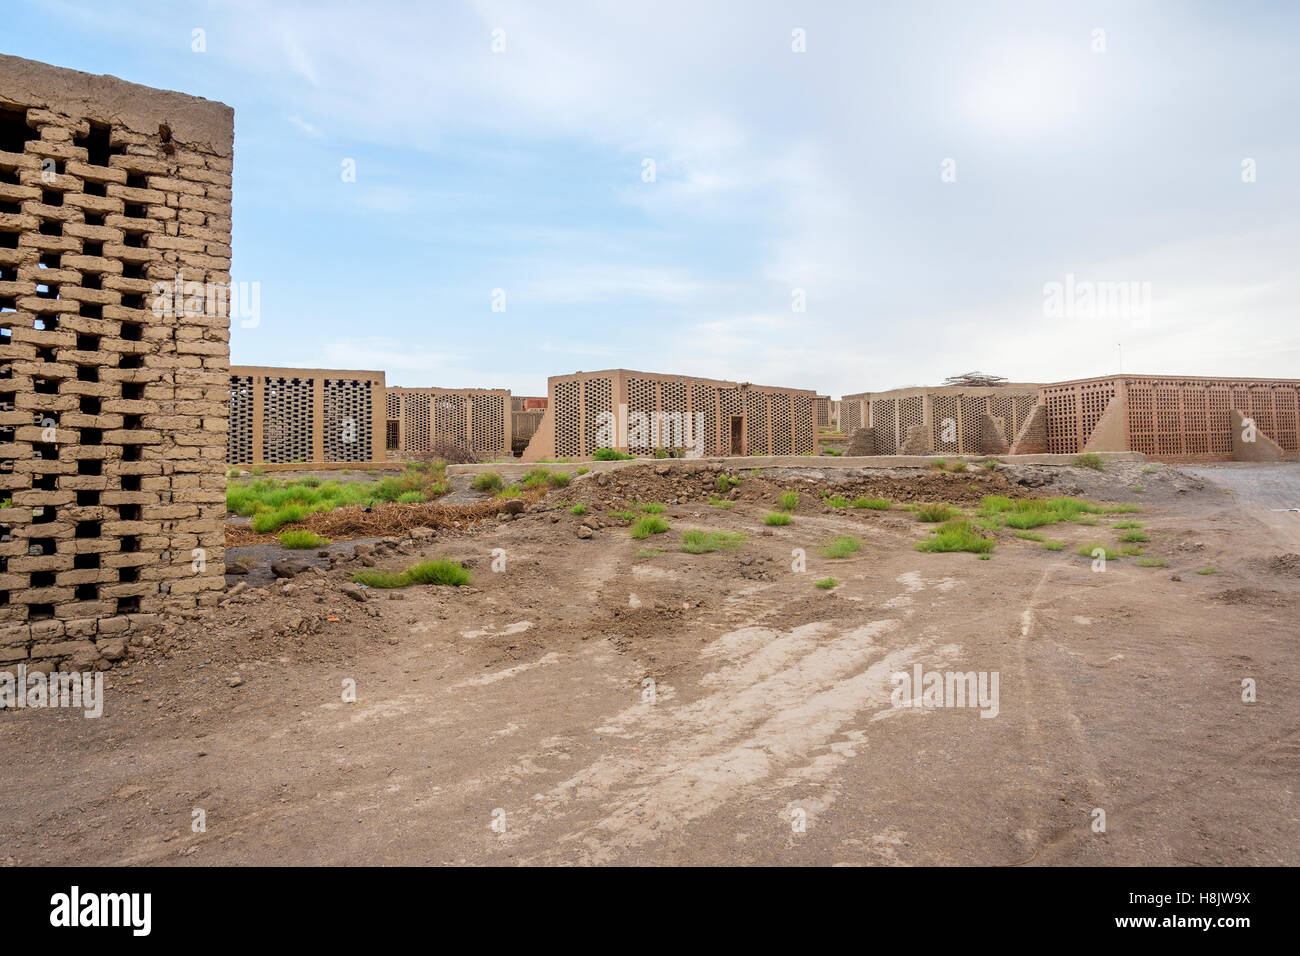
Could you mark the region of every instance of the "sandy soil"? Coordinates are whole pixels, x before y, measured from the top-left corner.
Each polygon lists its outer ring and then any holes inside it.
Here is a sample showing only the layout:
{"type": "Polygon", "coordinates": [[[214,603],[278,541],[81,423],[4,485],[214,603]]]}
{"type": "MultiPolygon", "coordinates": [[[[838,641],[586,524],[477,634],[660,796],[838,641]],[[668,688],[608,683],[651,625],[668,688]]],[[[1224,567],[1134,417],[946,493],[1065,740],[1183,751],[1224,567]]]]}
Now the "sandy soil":
{"type": "MultiPolygon", "coordinates": [[[[744,476],[728,511],[707,505],[715,476],[649,467],[581,478],[516,518],[336,552],[286,583],[241,588],[207,619],[181,624],[108,674],[105,716],[29,710],[0,714],[0,815],[6,864],[472,863],[891,864],[1300,864],[1295,789],[1300,752],[1295,613],[1300,586],[1300,517],[1254,501],[1246,481],[1227,494],[1208,471],[1188,474],[1162,466],[1110,465],[1107,470],[1025,468],[955,475],[833,474],[813,467],[744,476]],[[999,532],[995,556],[918,553],[912,545],[929,531],[907,512],[835,510],[817,500],[817,489],[973,504],[982,493],[1073,494],[1142,504],[1143,513],[1039,530],[1067,542],[1114,541],[1116,520],[1141,520],[1166,568],[1143,568],[1127,557],[1095,574],[1088,559],[999,532]],[[999,714],[990,720],[971,708],[895,708],[891,673],[922,668],[999,673],[999,714]],[[473,586],[359,592],[346,583],[363,563],[396,570],[427,554],[470,562],[473,586]],[[667,502],[670,532],[637,542],[607,510],[630,500],[667,502]],[[687,528],[743,530],[749,542],[737,551],[692,555],[676,550],[687,528]],[[767,529],[761,521],[782,488],[803,489],[793,525],[767,529]],[[849,559],[824,559],[816,547],[846,533],[866,545],[849,559]],[[1258,702],[1242,702],[1242,679],[1257,681],[1258,702]],[[206,832],[192,832],[193,810],[206,811],[206,832]],[[827,592],[812,584],[830,574],[844,583],[827,592]],[[1094,809],[1106,811],[1106,833],[1093,832],[1094,809]],[[806,551],[806,571],[792,572],[794,549],[806,551]],[[346,681],[355,682],[356,702],[341,699],[346,681]]],[[[1300,465],[1269,481],[1300,490],[1300,465]]]]}

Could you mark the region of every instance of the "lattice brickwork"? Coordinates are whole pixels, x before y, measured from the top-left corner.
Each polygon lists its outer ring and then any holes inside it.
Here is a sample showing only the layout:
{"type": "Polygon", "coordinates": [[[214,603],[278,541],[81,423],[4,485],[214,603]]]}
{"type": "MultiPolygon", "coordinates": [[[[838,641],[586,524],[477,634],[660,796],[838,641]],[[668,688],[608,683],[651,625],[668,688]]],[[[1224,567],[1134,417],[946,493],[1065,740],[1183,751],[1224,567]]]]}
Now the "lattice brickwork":
{"type": "Polygon", "coordinates": [[[581,397],[582,383],[572,380],[556,382],[551,391],[552,404],[555,426],[555,455],[562,458],[575,458],[583,456],[582,414],[581,397]]]}
{"type": "Polygon", "coordinates": [[[215,604],[223,585],[224,473],[229,396],[228,297],[195,295],[178,310],[170,288],[177,274],[200,290],[229,284],[232,112],[220,104],[0,55],[0,495],[11,505],[0,512],[0,667],[42,661],[84,668],[107,664],[106,643],[152,621],[154,613],[215,604]],[[167,283],[167,295],[154,293],[154,283],[167,283]]]}
{"type": "Polygon", "coordinates": [[[229,429],[227,437],[227,451],[226,460],[233,464],[242,464],[254,462],[254,451],[252,437],[254,396],[252,376],[231,376],[229,381],[229,429]]]}
{"type": "Polygon", "coordinates": [[[816,449],[813,422],[812,404],[813,399],[803,394],[792,394],[791,399],[791,410],[793,441],[793,455],[814,454],[816,449]]]}
{"type": "MultiPolygon", "coordinates": [[[[585,414],[585,422],[583,432],[584,444],[579,454],[585,457],[591,456],[600,445],[602,414],[613,414],[613,384],[610,378],[588,379],[583,385],[583,402],[585,414]]],[[[606,428],[605,433],[611,432],[611,428],[606,428]]]]}
{"type": "Polygon", "coordinates": [[[329,462],[368,462],[373,460],[373,439],[375,423],[373,419],[374,396],[371,381],[340,379],[325,379],[323,385],[323,423],[322,432],[323,460],[329,462]]]}
{"type": "Polygon", "coordinates": [[[314,434],[313,396],[314,384],[313,379],[278,378],[267,381],[263,401],[263,436],[261,461],[272,463],[309,462],[312,458],[314,434]]]}
{"type": "Polygon", "coordinates": [[[504,390],[478,389],[410,388],[397,386],[386,389],[386,404],[389,416],[396,414],[398,440],[395,452],[421,453],[430,451],[436,446],[453,445],[480,458],[509,455],[512,408],[509,392],[504,390]]]}

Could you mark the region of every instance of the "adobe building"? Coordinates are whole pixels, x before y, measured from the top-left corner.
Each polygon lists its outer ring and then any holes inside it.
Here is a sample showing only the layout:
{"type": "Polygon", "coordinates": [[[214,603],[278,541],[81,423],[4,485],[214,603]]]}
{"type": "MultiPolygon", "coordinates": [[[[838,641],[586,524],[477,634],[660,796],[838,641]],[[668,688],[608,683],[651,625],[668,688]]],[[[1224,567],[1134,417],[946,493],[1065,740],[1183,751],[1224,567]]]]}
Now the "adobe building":
{"type": "Polygon", "coordinates": [[[1300,380],[1165,376],[1119,375],[1043,385],[1039,391],[1046,416],[1041,449],[1025,448],[1067,454],[1095,451],[1135,451],[1165,461],[1278,460],[1300,455],[1297,426],[1300,415],[1300,380]]]}
{"type": "Polygon", "coordinates": [[[985,386],[961,385],[909,388],[844,395],[840,402],[840,429],[851,438],[845,455],[1007,454],[1021,431],[1025,429],[1039,398],[1038,384],[1008,383],[985,386]]]}
{"type": "Polygon", "coordinates": [[[522,454],[539,426],[548,402],[547,397],[511,396],[511,453],[517,456],[522,454]]]}
{"type": "Polygon", "coordinates": [[[611,447],[625,454],[649,455],[659,451],[677,455],[696,443],[705,456],[814,454],[815,450],[814,391],[618,369],[614,369],[548,378],[548,404],[537,431],[521,458],[526,462],[591,458],[599,448],[611,447]]]}
{"type": "Polygon", "coordinates": [[[380,371],[337,370],[231,366],[228,379],[229,424],[225,460],[231,465],[257,465],[273,468],[278,465],[309,464],[314,466],[363,465],[387,460],[376,428],[385,420],[385,374],[380,371]]]}
{"type": "Polygon", "coordinates": [[[105,667],[124,654],[124,637],[156,624],[159,612],[181,612],[215,604],[224,586],[223,538],[229,339],[227,310],[202,296],[197,307],[176,295],[175,280],[201,289],[230,285],[233,111],[225,104],[0,55],[0,497],[6,499],[0,530],[0,667],[105,667]]]}
{"type": "Polygon", "coordinates": [[[434,452],[447,448],[463,449],[479,459],[510,456],[512,406],[510,390],[389,387],[386,391],[386,449],[389,456],[401,458],[404,454],[434,452]]]}

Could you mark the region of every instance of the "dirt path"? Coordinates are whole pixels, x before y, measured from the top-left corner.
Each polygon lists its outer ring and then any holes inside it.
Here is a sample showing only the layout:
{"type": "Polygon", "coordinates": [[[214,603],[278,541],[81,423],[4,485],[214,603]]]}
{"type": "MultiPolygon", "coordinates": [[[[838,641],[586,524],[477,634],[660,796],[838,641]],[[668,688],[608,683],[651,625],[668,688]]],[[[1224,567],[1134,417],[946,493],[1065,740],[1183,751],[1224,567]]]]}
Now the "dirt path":
{"type": "MultiPolygon", "coordinates": [[[[0,816],[10,863],[682,863],[1297,864],[1295,776],[1300,766],[1300,701],[1294,623],[1300,578],[1268,564],[1288,549],[1252,503],[1209,486],[1138,514],[1168,566],[1144,569],[1125,558],[1094,574],[1089,560],[1001,533],[993,560],[913,550],[926,531],[905,512],[862,512],[801,505],[791,526],[765,529],[766,504],[742,500],[729,512],[693,502],[667,508],[673,531],[638,542],[614,522],[583,541],[569,512],[540,511],[433,544],[429,551],[475,561],[473,590],[417,588],[348,603],[346,630],[301,640],[308,653],[216,629],[186,631],[175,653],[114,670],[104,718],[31,710],[0,716],[0,816]],[[999,673],[997,717],[983,718],[977,708],[894,707],[891,674],[924,670],[999,673]],[[750,543],[738,551],[689,556],[674,548],[687,527],[746,531],[750,543]],[[844,561],[820,557],[816,545],[845,532],[862,538],[864,550],[844,561]],[[1259,702],[1242,703],[1241,680],[1257,680],[1259,702]],[[191,832],[193,809],[206,811],[206,833],[191,832]],[[830,573],[844,583],[830,592],[811,585],[830,573]],[[1095,809],[1106,811],[1106,833],[1090,829],[1095,809]],[[795,548],[806,552],[806,572],[792,573],[795,548]],[[345,680],[356,681],[356,703],[340,699],[345,680]],[[488,569],[499,547],[507,570],[488,569]]],[[[1115,535],[1105,527],[1052,526],[1051,535],[1073,543],[1115,535]]],[[[281,613],[271,598],[240,613],[250,630],[281,613]]]]}

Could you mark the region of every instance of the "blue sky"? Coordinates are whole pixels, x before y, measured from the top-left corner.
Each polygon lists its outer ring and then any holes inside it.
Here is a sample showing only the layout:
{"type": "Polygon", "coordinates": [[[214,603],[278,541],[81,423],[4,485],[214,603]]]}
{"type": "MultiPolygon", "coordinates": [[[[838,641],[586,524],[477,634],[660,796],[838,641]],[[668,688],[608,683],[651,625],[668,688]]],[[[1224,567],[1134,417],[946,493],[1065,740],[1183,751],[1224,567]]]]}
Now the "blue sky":
{"type": "Polygon", "coordinates": [[[261,324],[231,332],[235,364],[384,369],[391,385],[508,387],[518,394],[544,394],[547,375],[618,366],[849,392],[922,384],[976,368],[1021,380],[1047,381],[1116,372],[1135,372],[1300,377],[1300,5],[1292,3],[782,3],[348,2],[4,0],[0,51],[223,101],[235,107],[234,280],[261,283],[261,324]],[[1048,314],[1044,287],[1071,275],[1076,283],[1130,283],[1140,308],[1048,314]],[[505,290],[505,313],[491,311],[493,289],[505,290]],[[356,182],[341,177],[344,159],[356,160],[356,182]],[[193,30],[204,30],[205,52],[193,52],[193,30]],[[643,182],[643,160],[655,160],[654,182],[643,182]]]}

